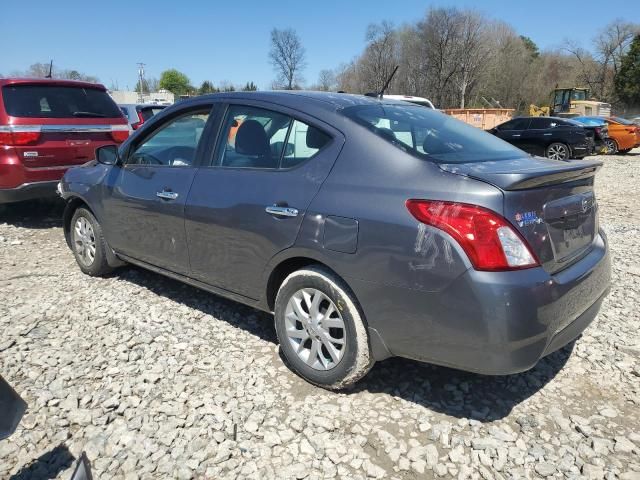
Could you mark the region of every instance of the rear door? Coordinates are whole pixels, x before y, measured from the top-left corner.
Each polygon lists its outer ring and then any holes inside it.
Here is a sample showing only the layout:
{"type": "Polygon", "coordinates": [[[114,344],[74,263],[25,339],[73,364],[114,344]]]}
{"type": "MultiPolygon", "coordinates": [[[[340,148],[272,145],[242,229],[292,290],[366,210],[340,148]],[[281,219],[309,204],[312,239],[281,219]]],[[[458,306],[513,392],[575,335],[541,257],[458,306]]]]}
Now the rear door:
{"type": "Polygon", "coordinates": [[[121,111],[103,88],[96,86],[49,83],[21,83],[5,85],[2,90],[3,103],[13,129],[17,131],[24,129],[39,133],[33,142],[15,147],[19,157],[27,168],[42,170],[61,170],[84,163],[94,158],[96,148],[103,145],[123,142],[129,136],[129,127],[121,111]]]}
{"type": "Polygon", "coordinates": [[[259,298],[262,291],[262,275],[267,262],[277,253],[293,245],[307,208],[331,169],[344,141],[342,135],[331,127],[301,113],[259,102],[229,105],[222,123],[217,148],[209,165],[200,168],[194,180],[187,202],[185,216],[193,277],[210,284],[255,299],[259,298]]]}
{"type": "Polygon", "coordinates": [[[103,195],[107,238],[111,247],[118,252],[138,260],[184,275],[189,275],[189,263],[184,224],[184,206],[196,171],[195,164],[200,161],[207,137],[204,133],[210,116],[211,103],[177,111],[130,145],[124,155],[124,164],[113,169],[107,184],[108,191],[103,195]]]}

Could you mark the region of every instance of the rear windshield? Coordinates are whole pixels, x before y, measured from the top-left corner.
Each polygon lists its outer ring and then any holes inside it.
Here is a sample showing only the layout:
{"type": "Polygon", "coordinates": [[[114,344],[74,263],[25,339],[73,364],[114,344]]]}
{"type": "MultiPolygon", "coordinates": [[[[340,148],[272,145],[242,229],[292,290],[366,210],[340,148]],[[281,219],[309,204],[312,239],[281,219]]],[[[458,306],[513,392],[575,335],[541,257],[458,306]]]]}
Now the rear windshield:
{"type": "Polygon", "coordinates": [[[460,163],[502,160],[517,158],[524,155],[522,151],[488,133],[434,110],[412,105],[367,105],[344,108],[343,114],[404,151],[417,157],[444,163],[460,163]]]}
{"type": "Polygon", "coordinates": [[[122,117],[122,113],[115,103],[105,91],[94,88],[87,88],[67,86],[18,84],[4,86],[2,90],[5,109],[8,115],[17,117],[38,118],[118,118],[122,117]]]}
{"type": "Polygon", "coordinates": [[[163,110],[164,107],[144,107],[139,110],[142,117],[145,122],[155,115],[159,113],[163,110]]]}

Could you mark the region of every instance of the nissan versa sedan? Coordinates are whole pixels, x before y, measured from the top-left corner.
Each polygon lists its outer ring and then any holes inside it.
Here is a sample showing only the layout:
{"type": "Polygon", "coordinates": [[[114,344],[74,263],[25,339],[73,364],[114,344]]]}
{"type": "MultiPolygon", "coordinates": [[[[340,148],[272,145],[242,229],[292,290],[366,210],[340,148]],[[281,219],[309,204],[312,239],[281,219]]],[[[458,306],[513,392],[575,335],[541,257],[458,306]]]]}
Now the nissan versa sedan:
{"type": "Polygon", "coordinates": [[[378,361],[394,355],[486,374],[508,374],[532,368],[538,360],[577,338],[595,317],[610,286],[610,264],[606,238],[599,225],[593,178],[601,164],[593,161],[573,163],[533,157],[495,137],[434,110],[401,102],[354,95],[305,92],[238,92],[203,96],[181,102],[154,116],[122,145],[98,148],[95,161],[67,172],[58,189],[67,202],[63,220],[65,235],[81,270],[91,276],[103,275],[128,262],[274,314],[281,353],[290,367],[307,381],[335,390],[357,382],[378,361]]]}

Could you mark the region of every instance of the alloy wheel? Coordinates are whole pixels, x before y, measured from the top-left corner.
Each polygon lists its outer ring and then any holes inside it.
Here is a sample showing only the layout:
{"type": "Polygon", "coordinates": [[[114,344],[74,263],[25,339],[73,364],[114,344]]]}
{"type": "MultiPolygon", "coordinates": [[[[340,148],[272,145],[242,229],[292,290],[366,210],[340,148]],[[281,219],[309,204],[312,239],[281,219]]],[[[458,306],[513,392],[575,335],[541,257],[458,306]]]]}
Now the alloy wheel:
{"type": "Polygon", "coordinates": [[[332,300],[320,290],[312,288],[304,288],[294,293],[289,300],[286,307],[285,316],[286,335],[291,346],[300,359],[310,367],[317,370],[329,370],[335,367],[341,360],[344,354],[346,346],[346,333],[344,321],[338,309],[332,300]]]}
{"type": "Polygon", "coordinates": [[[568,157],[568,153],[567,148],[563,145],[558,144],[554,144],[549,147],[548,154],[548,158],[556,160],[564,160],[568,157]]]}
{"type": "Polygon", "coordinates": [[[617,144],[613,139],[607,139],[606,141],[607,153],[609,154],[613,154],[617,153],[618,149],[617,144]]]}
{"type": "Polygon", "coordinates": [[[77,218],[74,228],[74,242],[75,250],[81,262],[88,267],[92,265],[95,258],[96,248],[96,242],[93,228],[90,222],[84,217],[81,216],[77,218]]]}

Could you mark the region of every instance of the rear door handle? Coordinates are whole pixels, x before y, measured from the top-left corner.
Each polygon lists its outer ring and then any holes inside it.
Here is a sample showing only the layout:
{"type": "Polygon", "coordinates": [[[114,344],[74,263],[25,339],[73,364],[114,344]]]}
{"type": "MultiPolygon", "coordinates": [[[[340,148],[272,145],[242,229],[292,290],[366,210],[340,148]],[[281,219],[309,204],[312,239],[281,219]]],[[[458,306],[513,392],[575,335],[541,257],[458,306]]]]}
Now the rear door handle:
{"type": "Polygon", "coordinates": [[[512,137],[519,137],[522,135],[518,134],[513,134],[512,137]]]}
{"type": "Polygon", "coordinates": [[[279,216],[290,217],[294,217],[298,216],[299,211],[295,208],[282,206],[273,205],[271,206],[267,206],[265,209],[266,212],[272,215],[279,216]]]}
{"type": "Polygon", "coordinates": [[[178,193],[164,190],[156,193],[156,196],[163,199],[168,200],[174,200],[178,198],[178,193]]]}

